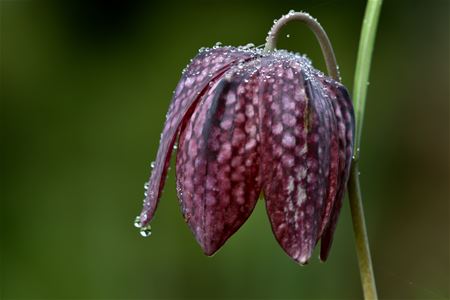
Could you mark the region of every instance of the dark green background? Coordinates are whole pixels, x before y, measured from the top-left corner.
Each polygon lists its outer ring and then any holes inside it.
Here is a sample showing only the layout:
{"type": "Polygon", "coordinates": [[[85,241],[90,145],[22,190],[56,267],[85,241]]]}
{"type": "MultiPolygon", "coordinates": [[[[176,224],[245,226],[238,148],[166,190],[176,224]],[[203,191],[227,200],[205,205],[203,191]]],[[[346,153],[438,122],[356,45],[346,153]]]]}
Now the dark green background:
{"type": "MultiPolygon", "coordinates": [[[[1,2],[1,293],[3,299],[126,298],[171,299],[315,299],[362,298],[348,204],[344,206],[331,255],[327,264],[319,263],[316,254],[308,266],[300,267],[286,256],[273,238],[262,200],[248,221],[212,259],[204,256],[181,217],[178,207],[172,170],[153,224],[153,235],[145,240],[132,225],[143,199],[143,184],[149,174],[151,162],[155,156],[166,110],[182,69],[202,46],[212,46],[217,40],[230,45],[262,44],[273,20],[292,9],[308,11],[322,23],[334,45],[344,82],[351,91],[364,1],[199,1],[123,2],[118,5],[100,5],[98,1],[35,2],[10,0],[1,2]]],[[[449,297],[449,8],[447,0],[421,1],[392,0],[384,2],[373,60],[361,154],[361,179],[375,271],[381,298],[406,299],[443,299],[449,297]]],[[[324,69],[319,47],[310,32],[294,22],[285,28],[278,47],[307,53],[319,69],[324,69]]]]}

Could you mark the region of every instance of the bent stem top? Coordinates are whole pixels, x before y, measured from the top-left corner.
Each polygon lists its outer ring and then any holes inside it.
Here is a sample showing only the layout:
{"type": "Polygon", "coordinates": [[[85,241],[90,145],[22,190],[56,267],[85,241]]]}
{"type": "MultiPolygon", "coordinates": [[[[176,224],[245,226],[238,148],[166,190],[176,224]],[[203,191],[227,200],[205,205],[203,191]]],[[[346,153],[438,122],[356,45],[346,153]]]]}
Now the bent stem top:
{"type": "Polygon", "coordinates": [[[281,29],[284,26],[289,22],[293,20],[301,21],[307,25],[314,33],[320,45],[325,61],[329,76],[338,81],[340,81],[340,77],[338,68],[334,52],[330,41],[326,33],[318,21],[308,14],[303,12],[295,12],[291,11],[286,15],[282,16],[280,19],[276,21],[271,29],[268,34],[264,51],[269,52],[275,50],[278,36],[281,29]]]}

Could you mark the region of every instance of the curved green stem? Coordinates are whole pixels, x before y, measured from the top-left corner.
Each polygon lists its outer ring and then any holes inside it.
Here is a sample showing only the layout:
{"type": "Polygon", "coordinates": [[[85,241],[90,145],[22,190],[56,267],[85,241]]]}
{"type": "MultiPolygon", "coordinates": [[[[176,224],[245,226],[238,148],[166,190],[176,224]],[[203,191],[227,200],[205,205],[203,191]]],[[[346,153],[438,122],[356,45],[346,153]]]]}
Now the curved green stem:
{"type": "Polygon", "coordinates": [[[365,221],[359,178],[359,170],[358,166],[361,137],[368,82],[378,20],[381,8],[382,0],[368,0],[362,27],[355,74],[353,98],[356,124],[355,129],[354,154],[348,186],[349,197],[359,266],[363,290],[365,299],[378,299],[373,270],[366,226],[365,221]]]}
{"type": "Polygon", "coordinates": [[[340,81],[339,72],[335,56],[331,43],[325,31],[316,19],[315,19],[308,14],[303,12],[294,12],[292,11],[287,14],[283,16],[278,20],[274,24],[268,34],[264,51],[268,52],[276,49],[276,44],[279,32],[288,22],[295,20],[300,21],[306,24],[311,30],[315,35],[320,45],[325,61],[328,72],[330,77],[334,78],[335,80],[340,81]]]}

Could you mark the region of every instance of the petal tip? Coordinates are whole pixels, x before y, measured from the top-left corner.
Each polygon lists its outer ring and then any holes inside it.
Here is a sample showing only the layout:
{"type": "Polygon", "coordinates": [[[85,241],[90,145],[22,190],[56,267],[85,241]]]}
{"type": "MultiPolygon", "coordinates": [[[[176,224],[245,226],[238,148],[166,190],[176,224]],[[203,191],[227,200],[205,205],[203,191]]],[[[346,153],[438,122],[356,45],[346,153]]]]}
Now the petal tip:
{"type": "Polygon", "coordinates": [[[325,263],[327,261],[328,257],[328,253],[325,253],[327,254],[321,252],[319,256],[319,258],[320,262],[325,263]]]}
{"type": "Polygon", "coordinates": [[[326,237],[322,237],[321,241],[320,254],[320,260],[323,262],[327,261],[328,258],[330,253],[331,248],[331,244],[332,240],[330,240],[328,235],[324,236],[326,237]]]}
{"type": "Polygon", "coordinates": [[[299,250],[297,250],[293,253],[291,253],[287,251],[285,251],[288,256],[292,259],[298,264],[302,266],[304,266],[308,264],[310,259],[311,258],[313,249],[310,249],[305,251],[299,250]]]}
{"type": "Polygon", "coordinates": [[[301,257],[295,258],[293,259],[301,266],[307,266],[305,265],[309,264],[310,255],[306,255],[307,254],[303,255],[299,256],[301,257]]]}
{"type": "Polygon", "coordinates": [[[220,248],[221,247],[219,247],[212,245],[208,245],[200,244],[201,247],[203,252],[206,256],[211,257],[215,255],[220,248]]]}

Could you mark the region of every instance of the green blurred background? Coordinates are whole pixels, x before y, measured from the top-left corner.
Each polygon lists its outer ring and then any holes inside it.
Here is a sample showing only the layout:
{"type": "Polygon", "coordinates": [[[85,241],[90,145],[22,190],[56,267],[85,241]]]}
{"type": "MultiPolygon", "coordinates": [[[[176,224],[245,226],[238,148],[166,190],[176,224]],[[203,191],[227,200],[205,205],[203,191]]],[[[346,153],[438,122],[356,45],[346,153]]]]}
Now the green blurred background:
{"type": "MultiPolygon", "coordinates": [[[[317,254],[308,266],[300,267],[286,256],[273,238],[262,200],[248,221],[213,258],[205,257],[181,217],[175,192],[174,173],[172,169],[153,226],[153,236],[143,239],[131,224],[140,210],[144,184],[150,172],[150,162],[154,159],[167,107],[181,71],[201,46],[213,46],[217,41],[230,45],[262,44],[273,20],[292,9],[308,11],[322,23],[334,45],[344,82],[351,91],[360,29],[365,6],[364,1],[324,0],[296,1],[161,1],[157,2],[57,1],[1,1],[1,299],[113,299],[361,299],[361,291],[348,204],[344,206],[331,255],[327,264],[318,263],[317,254]]],[[[384,2],[373,61],[362,147],[361,176],[368,227],[380,297],[386,299],[447,299],[449,295],[449,1],[421,1],[391,0],[384,2]]],[[[293,22],[284,29],[279,47],[308,54],[319,69],[325,69],[320,50],[311,32],[293,22]]]]}

